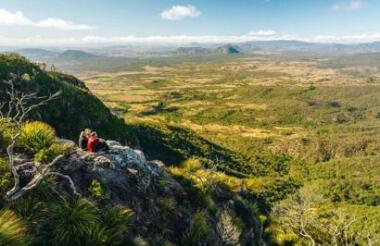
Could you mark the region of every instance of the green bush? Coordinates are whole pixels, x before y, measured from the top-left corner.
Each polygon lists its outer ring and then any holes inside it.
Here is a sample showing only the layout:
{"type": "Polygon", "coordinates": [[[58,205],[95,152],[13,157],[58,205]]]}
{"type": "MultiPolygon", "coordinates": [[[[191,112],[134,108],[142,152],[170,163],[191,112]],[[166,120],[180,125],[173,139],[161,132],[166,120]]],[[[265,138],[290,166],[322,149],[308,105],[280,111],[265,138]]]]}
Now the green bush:
{"type": "MultiPolygon", "coordinates": [[[[107,233],[104,227],[103,227],[98,224],[95,224],[85,228],[85,232],[86,236],[85,236],[80,244],[81,245],[97,245],[101,246],[104,245],[108,245],[110,244],[106,244],[107,238],[107,233]]],[[[70,244],[68,245],[73,245],[71,244],[70,244]]]]}
{"type": "Polygon", "coordinates": [[[12,124],[10,120],[6,118],[7,119],[0,119],[0,148],[6,148],[6,146],[10,144],[11,138],[10,138],[14,131],[14,124],[12,124]]]}
{"type": "Polygon", "coordinates": [[[106,245],[116,245],[120,242],[123,241],[124,237],[126,231],[132,223],[133,219],[134,219],[134,215],[133,211],[128,208],[117,206],[115,207],[106,208],[102,213],[102,220],[107,236],[106,245]]]}
{"type": "MultiPolygon", "coordinates": [[[[31,223],[35,224],[40,223],[45,219],[46,205],[46,204],[39,199],[39,198],[32,195],[28,195],[17,200],[17,202],[11,205],[12,210],[14,210],[17,215],[24,220],[30,223],[31,223]]],[[[37,228],[32,228],[35,229],[37,228]]]]}
{"type": "Polygon", "coordinates": [[[54,141],[55,137],[55,133],[54,129],[47,124],[39,121],[32,122],[27,122],[22,126],[21,133],[18,139],[17,145],[32,154],[36,154],[41,150],[50,148],[54,141]]]}
{"type": "Polygon", "coordinates": [[[194,172],[201,168],[202,164],[200,160],[195,158],[190,158],[192,159],[189,159],[183,162],[183,167],[189,172],[194,172]]]}
{"type": "Polygon", "coordinates": [[[8,164],[7,160],[0,157],[0,195],[2,195],[8,190],[11,185],[11,173],[8,164]]]}
{"type": "Polygon", "coordinates": [[[48,148],[44,148],[40,150],[35,154],[34,159],[37,162],[42,163],[46,163],[50,162],[56,157],[61,154],[65,155],[66,154],[70,151],[70,149],[67,145],[54,143],[48,148]]]}
{"type": "Polygon", "coordinates": [[[5,147],[6,143],[6,139],[5,132],[8,127],[8,121],[4,119],[0,119],[0,147],[5,147]]]}
{"type": "Polygon", "coordinates": [[[54,155],[53,150],[52,152],[50,148],[43,148],[35,154],[34,159],[37,162],[42,163],[46,163],[54,159],[54,155]]]}
{"type": "Polygon", "coordinates": [[[100,198],[104,196],[106,192],[106,188],[104,184],[101,182],[97,180],[92,180],[91,185],[90,183],[89,191],[93,197],[98,198],[100,198]]]}
{"type": "MultiPolygon", "coordinates": [[[[47,220],[48,224],[47,228],[51,229],[50,233],[52,242],[55,245],[83,245],[83,243],[88,237],[90,233],[94,233],[93,229],[96,227],[99,222],[98,211],[90,202],[84,199],[80,199],[72,201],[64,201],[58,204],[54,204],[50,207],[47,220]]],[[[93,234],[91,238],[95,238],[93,234]]]]}
{"type": "Polygon", "coordinates": [[[133,211],[127,208],[118,206],[112,207],[107,207],[101,210],[88,200],[84,199],[77,199],[73,200],[66,200],[53,202],[49,202],[47,209],[43,209],[44,218],[38,223],[36,228],[37,232],[33,245],[70,245],[74,246],[87,245],[124,245],[127,239],[126,237],[128,228],[132,224],[134,216],[133,211]]]}
{"type": "Polygon", "coordinates": [[[202,245],[207,243],[209,237],[212,233],[212,232],[206,220],[206,216],[205,212],[201,211],[196,214],[190,224],[190,226],[188,230],[183,239],[183,245],[202,245]]]}
{"type": "Polygon", "coordinates": [[[16,214],[10,210],[4,210],[0,212],[0,245],[14,246],[23,245],[26,238],[26,227],[20,218],[18,218],[16,214]]]}

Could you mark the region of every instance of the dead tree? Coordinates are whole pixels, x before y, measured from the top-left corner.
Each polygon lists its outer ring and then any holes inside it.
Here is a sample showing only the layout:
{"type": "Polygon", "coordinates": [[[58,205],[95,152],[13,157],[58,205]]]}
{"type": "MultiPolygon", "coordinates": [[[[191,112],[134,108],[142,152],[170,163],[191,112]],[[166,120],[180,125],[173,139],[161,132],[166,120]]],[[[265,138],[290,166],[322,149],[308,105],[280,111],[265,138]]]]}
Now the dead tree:
{"type": "MultiPolygon", "coordinates": [[[[6,149],[8,157],[9,168],[10,168],[13,178],[13,186],[5,195],[4,199],[8,201],[14,201],[23,196],[26,192],[31,190],[37,186],[45,177],[54,175],[68,180],[74,194],[78,195],[73,182],[69,176],[56,172],[52,171],[52,167],[63,158],[63,155],[59,155],[52,161],[46,165],[23,187],[20,186],[20,176],[15,165],[15,155],[14,150],[17,140],[21,134],[22,126],[26,119],[29,113],[38,108],[48,104],[50,102],[59,98],[61,91],[45,96],[39,96],[35,93],[23,93],[17,90],[15,87],[14,81],[11,79],[2,82],[11,88],[6,91],[6,96],[0,99],[0,122],[2,122],[5,127],[9,127],[12,129],[10,138],[10,142],[6,149]]],[[[16,80],[22,80],[22,76],[17,76],[16,80]]]]}
{"type": "Polygon", "coordinates": [[[323,206],[326,202],[322,195],[318,192],[317,187],[309,186],[305,186],[296,193],[281,202],[273,208],[272,215],[282,225],[308,241],[311,246],[319,245],[319,240],[326,244],[336,246],[340,245],[345,246],[368,245],[377,245],[379,241],[376,228],[376,222],[369,216],[359,217],[352,213],[348,214],[339,208],[331,212],[331,216],[328,220],[319,218],[318,209],[323,206]],[[364,223],[359,230],[354,223],[364,223]]]}
{"type": "Polygon", "coordinates": [[[239,241],[241,233],[242,233],[240,229],[235,225],[234,226],[233,220],[231,216],[227,210],[223,210],[219,215],[218,217],[219,217],[217,224],[217,231],[220,237],[226,245],[231,245],[231,246],[235,245],[239,245],[239,241]]]}
{"type": "Polygon", "coordinates": [[[273,208],[272,215],[273,217],[278,218],[280,223],[284,225],[290,229],[295,233],[308,241],[311,246],[316,246],[316,240],[310,231],[310,227],[315,227],[318,223],[314,214],[315,208],[317,208],[322,201],[322,197],[318,195],[312,188],[303,188],[298,192],[282,202],[273,208]]]}
{"type": "Polygon", "coordinates": [[[365,215],[364,217],[358,218],[354,215],[349,216],[340,211],[336,215],[335,222],[330,224],[326,226],[328,228],[328,232],[332,239],[333,245],[336,246],[340,245],[347,246],[352,246],[364,244],[370,246],[377,245],[379,239],[377,233],[374,232],[374,228],[371,228],[371,224],[377,224],[372,222],[369,217],[365,215]],[[357,221],[361,221],[363,223],[360,231],[356,230],[354,225],[357,221]]]}

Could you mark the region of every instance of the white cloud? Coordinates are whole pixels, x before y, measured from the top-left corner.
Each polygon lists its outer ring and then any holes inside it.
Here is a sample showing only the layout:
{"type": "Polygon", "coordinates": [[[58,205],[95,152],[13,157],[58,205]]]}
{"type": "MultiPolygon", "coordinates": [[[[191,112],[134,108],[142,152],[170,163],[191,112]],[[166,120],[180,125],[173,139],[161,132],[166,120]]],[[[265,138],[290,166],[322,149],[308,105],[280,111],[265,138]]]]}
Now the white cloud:
{"type": "Polygon", "coordinates": [[[92,45],[137,44],[155,45],[164,44],[182,45],[192,43],[241,43],[251,41],[262,41],[285,40],[293,40],[309,42],[328,43],[358,43],[380,41],[380,33],[366,33],[354,35],[323,35],[305,36],[281,33],[276,33],[272,35],[263,35],[256,31],[260,35],[253,35],[249,34],[245,35],[229,36],[217,36],[213,35],[191,36],[187,35],[175,36],[115,36],[111,37],[99,36],[88,36],[78,37],[58,38],[37,36],[18,38],[13,38],[6,34],[0,35],[0,45],[9,46],[58,46],[81,45],[92,45]]]}
{"type": "Polygon", "coordinates": [[[349,2],[341,3],[337,3],[332,6],[332,10],[337,11],[353,11],[361,9],[365,7],[366,5],[366,3],[364,1],[360,0],[350,0],[349,2]]]}
{"type": "Polygon", "coordinates": [[[173,6],[169,9],[164,11],[161,13],[161,17],[166,20],[177,21],[184,20],[182,19],[189,18],[196,18],[200,16],[202,14],[201,13],[195,6],[189,5],[185,6],[181,6],[177,5],[178,6],[173,6]]]}
{"type": "Polygon", "coordinates": [[[272,35],[253,35],[223,36],[204,35],[200,36],[191,36],[187,35],[175,36],[147,36],[143,37],[139,36],[104,37],[98,36],[89,36],[78,39],[79,43],[89,44],[104,43],[111,43],[124,44],[128,43],[155,44],[178,44],[201,43],[240,43],[252,41],[294,40],[308,42],[331,43],[356,43],[380,41],[380,33],[361,34],[353,35],[322,35],[306,36],[280,33],[282,34],[277,33],[272,35]]]}
{"type": "Polygon", "coordinates": [[[88,25],[79,24],[75,24],[72,22],[61,19],[55,18],[49,18],[37,21],[33,21],[28,18],[20,11],[13,13],[8,11],[4,9],[0,9],[0,25],[17,26],[39,27],[40,28],[49,28],[65,30],[90,30],[95,28],[88,25]]]}
{"type": "Polygon", "coordinates": [[[260,30],[258,31],[252,31],[248,33],[249,35],[256,36],[272,36],[277,34],[275,31],[271,30],[260,30]]]}
{"type": "Polygon", "coordinates": [[[18,11],[16,13],[12,13],[4,9],[0,9],[0,24],[5,25],[31,25],[31,21],[24,16],[22,12],[18,11]]]}
{"type": "Polygon", "coordinates": [[[70,21],[66,21],[61,19],[52,18],[48,18],[37,22],[36,21],[35,26],[39,27],[52,28],[60,29],[65,30],[89,30],[94,29],[94,27],[86,25],[80,24],[74,24],[74,23],[70,21]]]}

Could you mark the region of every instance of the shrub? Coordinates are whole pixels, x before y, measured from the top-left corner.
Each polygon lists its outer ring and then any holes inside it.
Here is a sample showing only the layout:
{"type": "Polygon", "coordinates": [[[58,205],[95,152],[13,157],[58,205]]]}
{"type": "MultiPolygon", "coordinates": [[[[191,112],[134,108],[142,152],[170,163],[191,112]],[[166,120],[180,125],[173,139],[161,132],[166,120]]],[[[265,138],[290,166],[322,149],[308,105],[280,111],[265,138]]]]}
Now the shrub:
{"type": "Polygon", "coordinates": [[[100,198],[104,196],[106,192],[106,188],[104,184],[101,182],[97,180],[92,180],[89,189],[89,191],[93,197],[98,198],[100,198]]]}
{"type": "Polygon", "coordinates": [[[3,147],[5,147],[7,140],[6,142],[6,137],[5,135],[7,134],[5,134],[8,127],[8,121],[5,119],[0,119],[0,148],[3,147]]]}
{"type": "Polygon", "coordinates": [[[52,145],[55,138],[55,133],[54,129],[47,124],[42,122],[35,121],[26,123],[22,126],[21,133],[18,139],[18,147],[20,147],[32,154],[36,154],[43,149],[48,149],[52,145]]]}
{"type": "Polygon", "coordinates": [[[35,155],[34,159],[36,162],[45,163],[51,162],[54,158],[61,154],[65,155],[66,154],[70,151],[70,149],[67,145],[63,144],[58,144],[54,143],[48,148],[44,148],[37,152],[35,155]]]}
{"type": "Polygon", "coordinates": [[[98,214],[96,208],[88,201],[84,199],[79,199],[72,201],[64,201],[60,203],[52,205],[49,209],[48,218],[48,227],[51,231],[52,241],[55,245],[83,245],[82,243],[88,236],[90,231],[98,224],[99,220],[98,214]]]}
{"type": "Polygon", "coordinates": [[[107,236],[106,245],[114,245],[122,241],[126,231],[132,223],[134,218],[134,214],[132,210],[124,207],[117,206],[115,207],[111,207],[104,210],[102,214],[102,220],[105,230],[107,236]]]}
{"type": "Polygon", "coordinates": [[[202,164],[200,160],[195,158],[190,158],[192,159],[189,159],[183,162],[183,168],[187,170],[189,172],[194,172],[200,169],[202,165],[202,164]]]}
{"type": "Polygon", "coordinates": [[[11,207],[22,219],[35,224],[41,222],[45,217],[45,208],[46,204],[42,202],[39,198],[32,195],[28,196],[26,196],[20,199],[15,203],[11,205],[11,207]]]}
{"type": "Polygon", "coordinates": [[[107,238],[107,232],[106,232],[104,227],[103,227],[98,224],[94,224],[90,226],[86,228],[85,227],[86,234],[85,232],[86,235],[80,245],[100,245],[98,246],[104,245],[109,245],[107,244],[106,244],[107,238]]]}
{"type": "Polygon", "coordinates": [[[341,124],[349,122],[351,119],[352,118],[348,115],[343,113],[341,113],[337,115],[336,120],[337,123],[341,124]]]}
{"type": "Polygon", "coordinates": [[[217,225],[217,230],[219,235],[223,241],[226,245],[238,245],[239,243],[240,236],[242,232],[240,228],[233,223],[233,219],[230,214],[226,211],[224,211],[220,214],[219,219],[217,225]]]}
{"type": "Polygon", "coordinates": [[[202,245],[207,243],[210,234],[212,234],[212,230],[210,228],[206,220],[206,215],[204,211],[201,211],[196,214],[191,222],[188,230],[183,239],[183,245],[202,245]]]}
{"type": "Polygon", "coordinates": [[[176,206],[176,202],[174,198],[167,197],[169,198],[164,197],[162,198],[158,198],[156,203],[161,215],[165,217],[168,216],[174,212],[175,212],[176,206]]]}
{"type": "Polygon", "coordinates": [[[11,141],[11,137],[15,130],[14,124],[7,118],[3,119],[0,119],[0,148],[4,148],[8,145],[9,145],[11,141]]]}
{"type": "Polygon", "coordinates": [[[46,163],[50,160],[54,159],[54,153],[49,149],[51,148],[43,148],[35,154],[34,159],[36,162],[41,163],[46,163]]]}
{"type": "Polygon", "coordinates": [[[8,164],[7,160],[0,158],[0,195],[2,195],[8,190],[11,185],[11,173],[8,164]]]}
{"type": "Polygon", "coordinates": [[[26,228],[24,224],[20,218],[18,218],[16,214],[10,210],[4,210],[0,212],[0,245],[14,246],[15,245],[24,245],[24,243],[26,232],[26,228]]]}
{"type": "Polygon", "coordinates": [[[371,84],[376,82],[375,79],[376,78],[370,77],[367,79],[367,83],[371,84]]]}
{"type": "Polygon", "coordinates": [[[157,187],[161,190],[164,191],[168,191],[169,188],[170,190],[171,185],[171,181],[167,180],[169,179],[164,178],[160,179],[157,183],[157,187]]]}
{"type": "Polygon", "coordinates": [[[327,103],[328,105],[329,106],[334,108],[338,108],[342,106],[341,105],[340,102],[336,101],[331,101],[327,103]]]}

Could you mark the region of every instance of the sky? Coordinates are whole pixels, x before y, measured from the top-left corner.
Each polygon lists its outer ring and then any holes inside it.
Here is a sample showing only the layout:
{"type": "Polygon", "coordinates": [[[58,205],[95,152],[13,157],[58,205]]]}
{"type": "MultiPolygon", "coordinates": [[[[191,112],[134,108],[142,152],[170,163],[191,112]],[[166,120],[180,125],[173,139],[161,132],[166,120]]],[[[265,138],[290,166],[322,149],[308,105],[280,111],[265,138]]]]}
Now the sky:
{"type": "Polygon", "coordinates": [[[241,42],[257,40],[297,40],[315,42],[355,43],[364,42],[380,41],[380,0],[186,0],[28,0],[0,0],[0,45],[7,46],[21,45],[26,46],[53,45],[147,43],[151,44],[200,42],[204,43],[221,42],[241,42]]]}

